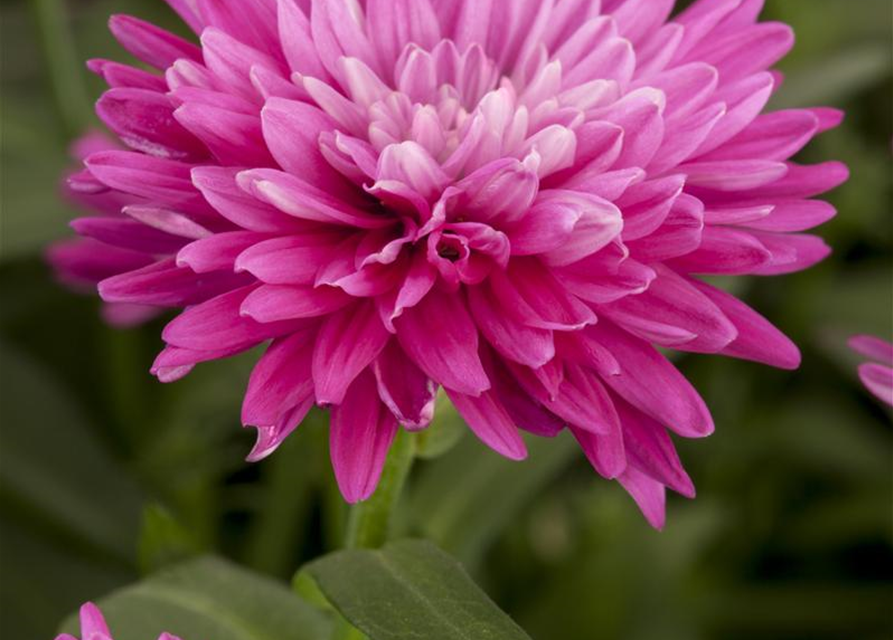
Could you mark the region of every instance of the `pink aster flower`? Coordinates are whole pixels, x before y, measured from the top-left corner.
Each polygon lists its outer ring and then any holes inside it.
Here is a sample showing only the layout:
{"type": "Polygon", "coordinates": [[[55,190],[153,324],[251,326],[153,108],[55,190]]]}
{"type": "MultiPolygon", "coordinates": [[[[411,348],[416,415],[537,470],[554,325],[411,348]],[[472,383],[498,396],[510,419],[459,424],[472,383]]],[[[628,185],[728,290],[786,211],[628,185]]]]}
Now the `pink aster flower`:
{"type": "Polygon", "coordinates": [[[858,369],[859,377],[867,389],[879,399],[889,405],[893,406],[893,344],[873,336],[859,335],[850,339],[849,344],[852,349],[873,361],[860,365],[858,369]]]}
{"type": "Polygon", "coordinates": [[[97,104],[97,113],[128,149],[90,153],[71,188],[124,205],[120,212],[75,221],[74,228],[98,249],[86,258],[104,263],[99,292],[108,303],[186,309],[163,330],[167,345],[152,368],[161,381],[176,380],[197,365],[269,343],[248,384],[241,418],[259,432],[251,461],[272,453],[314,404],[331,408],[331,455],[344,498],[354,503],[372,494],[397,429],[418,430],[430,424],[437,387],[443,387],[472,430],[484,443],[513,460],[527,455],[518,429],[549,437],[569,428],[600,475],[620,481],[656,527],[664,522],[665,487],[694,496],[669,434],[703,438],[715,428],[705,403],[684,376],[654,347],[735,356],[789,369],[799,366],[798,349],[745,303],[697,278],[701,275],[778,275],[806,269],[830,252],[819,237],[801,233],[832,218],[835,209],[814,197],[844,182],[848,171],[837,162],[804,167],[788,160],[814,136],[840,123],[840,112],[821,108],[761,113],[781,78],[769,69],[793,45],[792,31],[783,24],[757,22],[762,0],[703,0],[671,19],[674,0],[251,0],[235,4],[207,0],[168,0],[201,40],[187,41],[131,16],[113,16],[110,28],[125,48],[157,73],[105,60],[89,63],[111,86],[97,104]]]}
{"type": "MultiPolygon", "coordinates": [[[[113,640],[111,634],[104,618],[98,607],[92,603],[85,603],[80,610],[80,618],[81,640],[113,640]]],[[[178,638],[168,633],[162,633],[157,640],[181,640],[178,638]]],[[[57,636],[56,640],[79,640],[68,634],[62,634],[57,636]]]]}

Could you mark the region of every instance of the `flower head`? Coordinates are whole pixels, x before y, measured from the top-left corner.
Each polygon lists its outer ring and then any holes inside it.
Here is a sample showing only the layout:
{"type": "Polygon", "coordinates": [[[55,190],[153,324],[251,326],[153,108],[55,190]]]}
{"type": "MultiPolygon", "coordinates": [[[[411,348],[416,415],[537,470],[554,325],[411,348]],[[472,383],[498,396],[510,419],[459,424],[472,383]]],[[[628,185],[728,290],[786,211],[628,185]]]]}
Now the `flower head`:
{"type": "Polygon", "coordinates": [[[620,480],[656,527],[663,523],[665,486],[690,497],[695,493],[667,433],[700,438],[714,431],[711,416],[696,390],[655,347],[723,354],[790,369],[799,365],[798,349],[758,313],[695,275],[777,275],[805,269],[829,254],[821,238],[800,233],[833,217],[833,207],[813,197],[845,181],[847,170],[837,162],[805,167],[788,160],[816,134],[839,124],[841,113],[820,107],[760,114],[781,78],[769,69],[792,46],[792,31],[782,24],[757,22],[760,0],[702,0],[670,20],[673,0],[251,0],[232,6],[208,0],[168,0],[200,37],[197,45],[130,16],[113,16],[110,27],[123,46],[157,73],[103,60],[89,63],[110,85],[96,111],[128,150],[102,150],[89,155],[70,187],[82,195],[114,202],[105,215],[77,220],[73,227],[98,247],[87,258],[103,262],[99,292],[108,303],[185,309],[162,333],[167,345],[152,369],[162,381],[176,380],[201,363],[270,343],[251,376],[241,418],[259,430],[253,460],[273,452],[314,404],[332,408],[331,453],[339,486],[349,502],[370,496],[397,428],[423,429],[430,421],[437,388],[442,386],[478,438],[513,460],[527,455],[518,429],[549,437],[570,428],[599,474],[620,480]]]}
{"type": "Polygon", "coordinates": [[[850,339],[849,344],[853,350],[873,361],[861,364],[858,369],[859,377],[867,389],[879,399],[889,405],[893,406],[893,344],[873,336],[859,335],[850,339]]]}
{"type": "MultiPolygon", "coordinates": [[[[80,612],[80,616],[81,640],[113,640],[111,634],[104,618],[98,607],[92,603],[88,602],[81,607],[80,612]]],[[[167,633],[162,633],[157,640],[181,640],[177,637],[167,633]]],[[[56,640],[79,640],[68,634],[62,634],[57,636],[56,640]]]]}

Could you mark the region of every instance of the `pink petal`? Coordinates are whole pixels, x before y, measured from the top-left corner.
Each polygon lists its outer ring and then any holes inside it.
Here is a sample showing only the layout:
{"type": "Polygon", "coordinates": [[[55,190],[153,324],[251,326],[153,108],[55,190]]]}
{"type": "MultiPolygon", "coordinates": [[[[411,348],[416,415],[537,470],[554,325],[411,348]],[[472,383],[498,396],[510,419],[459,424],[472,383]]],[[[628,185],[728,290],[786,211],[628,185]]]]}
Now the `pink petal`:
{"type": "Polygon", "coordinates": [[[317,272],[334,251],[340,238],[336,234],[326,233],[314,233],[278,237],[255,244],[239,254],[234,264],[236,271],[247,271],[267,284],[308,285],[314,284],[317,272]]]}
{"type": "Polygon", "coordinates": [[[111,636],[109,629],[101,612],[95,604],[88,602],[81,607],[79,614],[81,630],[81,634],[86,640],[94,635],[100,635],[111,636]]]}
{"type": "Polygon", "coordinates": [[[697,250],[672,261],[672,266],[678,271],[691,273],[741,275],[754,273],[772,261],[772,253],[758,240],[750,234],[728,228],[707,226],[703,231],[701,245],[697,250]]]}
{"type": "Polygon", "coordinates": [[[758,188],[779,180],[787,173],[787,168],[784,163],[760,159],[758,160],[734,160],[700,161],[684,164],[678,167],[678,171],[687,174],[687,184],[696,187],[708,188],[723,191],[745,191],[758,188]]]}
{"type": "Polygon", "coordinates": [[[91,173],[100,181],[109,187],[139,196],[181,206],[193,204],[200,200],[200,196],[192,184],[190,176],[190,165],[172,160],[154,157],[132,151],[108,151],[91,154],[85,162],[91,173]]]}
{"type": "Polygon", "coordinates": [[[690,282],[709,298],[722,310],[725,315],[735,326],[738,332],[737,338],[723,349],[721,353],[734,357],[760,362],[780,368],[793,370],[799,367],[801,360],[800,353],[795,344],[767,320],[744,303],[729,294],[692,278],[690,282]]]}
{"type": "Polygon", "coordinates": [[[752,272],[758,275],[778,275],[798,272],[807,269],[824,260],[830,255],[832,251],[822,238],[813,235],[801,234],[777,234],[768,232],[754,231],[753,234],[756,240],[772,254],[771,261],[752,272]]]}
{"type": "Polygon", "coordinates": [[[836,215],[836,210],[833,205],[824,201],[816,200],[786,200],[775,203],[770,213],[758,219],[741,224],[749,228],[775,232],[797,232],[811,229],[825,223],[836,215]]]}
{"type": "Polygon", "coordinates": [[[306,13],[296,4],[295,0],[278,0],[278,21],[279,39],[282,44],[283,52],[292,71],[327,79],[328,75],[318,56],[311,32],[310,23],[306,13]]]}
{"type": "Polygon", "coordinates": [[[265,146],[259,118],[255,115],[248,115],[209,105],[193,102],[186,102],[175,111],[174,116],[178,122],[204,143],[221,164],[235,166],[270,167],[275,166],[275,162],[265,146]]]}
{"type": "Polygon", "coordinates": [[[98,287],[99,293],[104,301],[168,307],[181,307],[202,302],[247,283],[245,278],[228,272],[219,272],[211,275],[205,274],[197,274],[190,269],[176,266],[174,259],[170,258],[152,264],[137,270],[114,276],[101,281],[98,287]]]}
{"type": "Polygon", "coordinates": [[[893,407],[893,368],[874,363],[867,363],[859,366],[858,370],[860,379],[867,388],[879,399],[889,405],[893,407]]]}
{"type": "Polygon", "coordinates": [[[282,58],[282,52],[279,46],[276,4],[275,0],[256,0],[248,4],[234,5],[216,0],[195,0],[200,14],[206,26],[215,27],[233,36],[242,42],[275,58],[282,58]]]}
{"type": "Polygon", "coordinates": [[[657,530],[662,530],[665,524],[666,515],[665,511],[666,507],[665,486],[641,471],[630,465],[618,479],[620,483],[636,502],[649,524],[657,530]]]}
{"type": "Polygon", "coordinates": [[[165,158],[182,159],[201,159],[207,155],[204,146],[173,118],[173,108],[168,97],[156,91],[136,88],[117,88],[105,92],[96,105],[97,116],[128,146],[138,151],[165,158]]]}
{"type": "Polygon", "coordinates": [[[330,452],[337,482],[342,494],[347,502],[354,503],[364,500],[371,496],[377,486],[389,448],[397,431],[397,423],[394,417],[380,401],[377,391],[374,376],[368,371],[364,371],[348,389],[343,403],[332,409],[330,429],[330,452]]]}
{"type": "Polygon", "coordinates": [[[307,223],[254,198],[239,187],[235,179],[240,170],[230,168],[206,166],[193,169],[192,180],[195,186],[202,194],[207,202],[225,218],[242,228],[256,232],[267,232],[278,233],[306,229],[307,223]]]}
{"type": "Polygon", "coordinates": [[[366,301],[352,306],[331,315],[323,322],[313,353],[313,378],[317,403],[337,405],[344,401],[348,388],[361,372],[369,366],[380,354],[390,338],[380,319],[372,302],[366,301]]]}
{"type": "Polygon", "coordinates": [[[276,424],[285,412],[298,405],[302,405],[313,396],[314,387],[311,372],[311,365],[315,334],[315,329],[298,332],[274,341],[258,361],[252,372],[242,405],[241,420],[244,425],[267,426],[276,424]]]}
{"type": "Polygon", "coordinates": [[[852,349],[866,357],[884,364],[893,363],[893,344],[879,338],[868,335],[859,335],[851,338],[848,343],[852,349]]]}
{"type": "Polygon", "coordinates": [[[343,197],[351,195],[337,190],[330,192],[321,189],[317,183],[310,183],[289,173],[268,169],[255,169],[239,173],[237,179],[240,186],[256,198],[275,207],[281,211],[302,220],[352,226],[365,229],[380,228],[393,224],[393,220],[361,209],[343,197]]]}
{"type": "Polygon", "coordinates": [[[299,320],[262,324],[240,315],[240,307],[246,297],[256,287],[253,285],[237,289],[190,308],[182,313],[165,327],[161,337],[170,345],[188,349],[204,351],[213,351],[248,348],[264,341],[300,330],[308,326],[311,322],[299,320]]]}
{"type": "Polygon", "coordinates": [[[564,192],[556,199],[564,205],[577,208],[581,215],[574,225],[573,232],[564,244],[559,248],[543,252],[541,258],[543,262],[554,268],[574,263],[598,252],[618,237],[622,230],[624,221],[620,210],[613,204],[593,195],[570,192],[564,192]]]}
{"type": "Polygon", "coordinates": [[[512,309],[517,319],[531,327],[554,330],[566,330],[579,329],[596,321],[594,313],[555,279],[550,270],[537,260],[520,258],[512,261],[507,272],[494,271],[490,278],[494,293],[504,309],[512,309]]]}
{"type": "Polygon", "coordinates": [[[467,395],[447,389],[447,395],[473,432],[486,444],[501,455],[513,460],[521,460],[527,457],[527,450],[525,444],[507,411],[501,404],[492,390],[486,391],[476,397],[467,395]]]}
{"type": "Polygon", "coordinates": [[[258,104],[262,97],[251,81],[251,69],[256,66],[285,73],[284,65],[265,53],[245,44],[228,33],[213,27],[207,27],[201,34],[202,51],[205,64],[230,90],[245,99],[258,104]]]}
{"type": "Polygon", "coordinates": [[[409,430],[426,428],[433,418],[437,387],[405,354],[395,341],[390,341],[373,364],[373,369],[376,379],[380,398],[403,427],[409,430]]]}
{"type": "Polygon", "coordinates": [[[703,400],[684,376],[663,356],[647,343],[627,334],[603,321],[599,325],[585,329],[589,337],[597,341],[610,350],[620,367],[620,372],[606,371],[601,363],[594,363],[606,384],[619,396],[641,411],[683,436],[695,438],[710,435],[714,429],[713,421],[703,400]]]}
{"type": "Polygon", "coordinates": [[[86,63],[89,70],[101,76],[108,86],[114,88],[125,88],[144,89],[159,92],[165,92],[168,88],[164,78],[150,72],[110,60],[100,59],[91,59],[86,63]]]}
{"type": "Polygon", "coordinates": [[[633,334],[661,346],[702,353],[718,353],[736,340],[738,333],[736,327],[711,300],[692,285],[673,271],[661,265],[653,265],[659,276],[650,284],[647,291],[598,308],[599,314],[607,316],[616,324],[633,334]]]}
{"type": "MultiPolygon", "coordinates": [[[[574,364],[565,364],[565,377],[560,385],[558,395],[554,398],[538,398],[547,409],[564,420],[577,429],[611,438],[615,435],[619,436],[617,416],[610,397],[594,371],[574,364]]],[[[622,456],[622,444],[620,448],[622,456]]]]}
{"type": "Polygon", "coordinates": [[[623,436],[627,455],[633,466],[644,471],[648,475],[687,498],[695,497],[695,487],[683,467],[670,436],[662,425],[632,407],[622,400],[615,398],[615,403],[623,428],[623,436]]]}
{"type": "Polygon", "coordinates": [[[133,55],[142,61],[158,69],[164,70],[180,58],[184,58],[201,61],[201,48],[149,23],[131,16],[119,15],[113,15],[109,21],[109,27],[117,40],[133,55]]]}
{"type": "Polygon", "coordinates": [[[79,218],[72,221],[70,226],[80,235],[92,238],[113,246],[149,254],[169,254],[177,251],[186,241],[185,239],[147,226],[135,220],[122,217],[104,217],[79,218]]]}
{"type": "Polygon", "coordinates": [[[488,284],[484,283],[478,286],[468,288],[468,297],[469,307],[480,331],[491,345],[505,358],[535,368],[542,366],[554,357],[555,351],[551,330],[526,326],[513,317],[501,304],[488,284]]]}
{"type": "Polygon", "coordinates": [[[400,343],[407,355],[433,380],[447,389],[476,397],[491,386],[478,355],[478,331],[463,301],[458,296],[435,289],[426,295],[416,306],[405,310],[402,316],[394,322],[400,343]]]}
{"type": "Polygon", "coordinates": [[[263,323],[294,319],[318,317],[334,313],[354,300],[340,289],[325,286],[319,287],[278,285],[262,285],[247,297],[241,307],[241,314],[263,323]]]}
{"type": "Polygon", "coordinates": [[[704,205],[697,199],[684,193],[676,198],[672,204],[669,213],[657,230],[642,238],[628,243],[629,253],[642,263],[650,263],[662,261],[689,254],[703,246],[705,234],[711,229],[704,226],[704,205]]]}
{"type": "Polygon", "coordinates": [[[299,177],[305,182],[313,184],[325,189],[342,189],[346,187],[342,177],[329,164],[320,152],[319,142],[320,134],[327,131],[333,131],[337,126],[335,122],[321,110],[306,103],[278,98],[271,98],[265,104],[261,113],[264,137],[272,155],[285,171],[299,177]]]}
{"type": "Polygon", "coordinates": [[[200,239],[183,247],[176,255],[176,265],[183,267],[188,267],[196,273],[208,273],[220,270],[234,271],[237,258],[250,247],[270,239],[271,235],[247,231],[236,231],[232,232],[219,233],[209,237],[200,239]]]}
{"type": "Polygon", "coordinates": [[[409,187],[429,202],[437,198],[448,183],[449,179],[440,166],[421,145],[411,141],[388,146],[379,157],[377,171],[377,177],[381,180],[392,180],[401,182],[409,187]]]}
{"type": "Polygon", "coordinates": [[[623,213],[623,224],[622,237],[624,241],[632,241],[649,235],[657,230],[667,218],[676,201],[681,194],[685,181],[685,176],[677,174],[632,185],[615,204],[623,213]]]}
{"type": "Polygon", "coordinates": [[[818,116],[807,110],[788,110],[760,115],[743,131],[723,146],[707,155],[704,159],[713,161],[752,158],[779,161],[787,159],[802,149],[817,132],[819,124],[818,116]]]}

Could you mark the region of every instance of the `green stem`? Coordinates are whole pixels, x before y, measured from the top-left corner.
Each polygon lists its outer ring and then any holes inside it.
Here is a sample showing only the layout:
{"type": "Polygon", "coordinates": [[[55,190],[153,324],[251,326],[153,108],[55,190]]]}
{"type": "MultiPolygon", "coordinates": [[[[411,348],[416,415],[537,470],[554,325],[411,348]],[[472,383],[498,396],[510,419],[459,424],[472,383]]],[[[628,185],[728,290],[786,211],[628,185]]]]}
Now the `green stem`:
{"type": "MultiPolygon", "coordinates": [[[[345,543],[346,548],[360,548],[373,549],[381,547],[387,540],[391,524],[391,516],[398,502],[404,485],[414,459],[416,443],[413,434],[400,429],[390,450],[376,491],[371,498],[352,507],[348,522],[345,543]]],[[[366,640],[366,636],[354,627],[343,617],[336,624],[331,640],[366,640]]]]}
{"type": "Polygon", "coordinates": [[[50,79],[56,105],[68,135],[73,137],[81,133],[90,120],[91,109],[87,92],[83,80],[83,72],[69,24],[69,17],[65,3],[60,0],[31,0],[31,6],[37,25],[38,34],[50,79]]]}
{"type": "Polygon", "coordinates": [[[399,499],[406,478],[412,465],[415,451],[414,435],[401,429],[395,438],[387,457],[378,487],[371,498],[352,507],[348,523],[345,544],[346,548],[363,548],[372,549],[380,547],[387,541],[392,513],[399,499]]]}

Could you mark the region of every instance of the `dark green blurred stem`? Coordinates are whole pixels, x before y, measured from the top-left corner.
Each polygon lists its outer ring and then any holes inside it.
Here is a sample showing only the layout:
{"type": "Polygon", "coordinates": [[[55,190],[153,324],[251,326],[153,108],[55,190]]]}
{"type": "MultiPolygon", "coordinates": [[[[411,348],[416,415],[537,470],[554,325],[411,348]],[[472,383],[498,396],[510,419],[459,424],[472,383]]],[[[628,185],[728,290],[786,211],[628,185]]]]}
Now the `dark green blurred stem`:
{"type": "Polygon", "coordinates": [[[76,49],[70,28],[67,3],[62,0],[31,0],[30,4],[36,21],[38,36],[43,53],[53,92],[56,106],[68,137],[72,138],[80,134],[89,122],[91,110],[89,101],[82,77],[81,59],[76,49]]]}
{"type": "MultiPolygon", "coordinates": [[[[385,544],[390,528],[391,516],[398,502],[415,455],[415,440],[414,435],[401,429],[398,433],[390,450],[378,487],[372,497],[366,501],[352,506],[349,518],[345,542],[346,548],[378,548],[385,544]]],[[[336,640],[363,640],[367,637],[342,618],[336,625],[332,638],[336,640]]]]}
{"type": "Polygon", "coordinates": [[[415,446],[413,434],[400,429],[389,452],[378,487],[371,498],[352,507],[348,523],[345,544],[346,548],[378,548],[386,542],[389,530],[391,515],[398,501],[406,478],[413,462],[415,446]]]}

